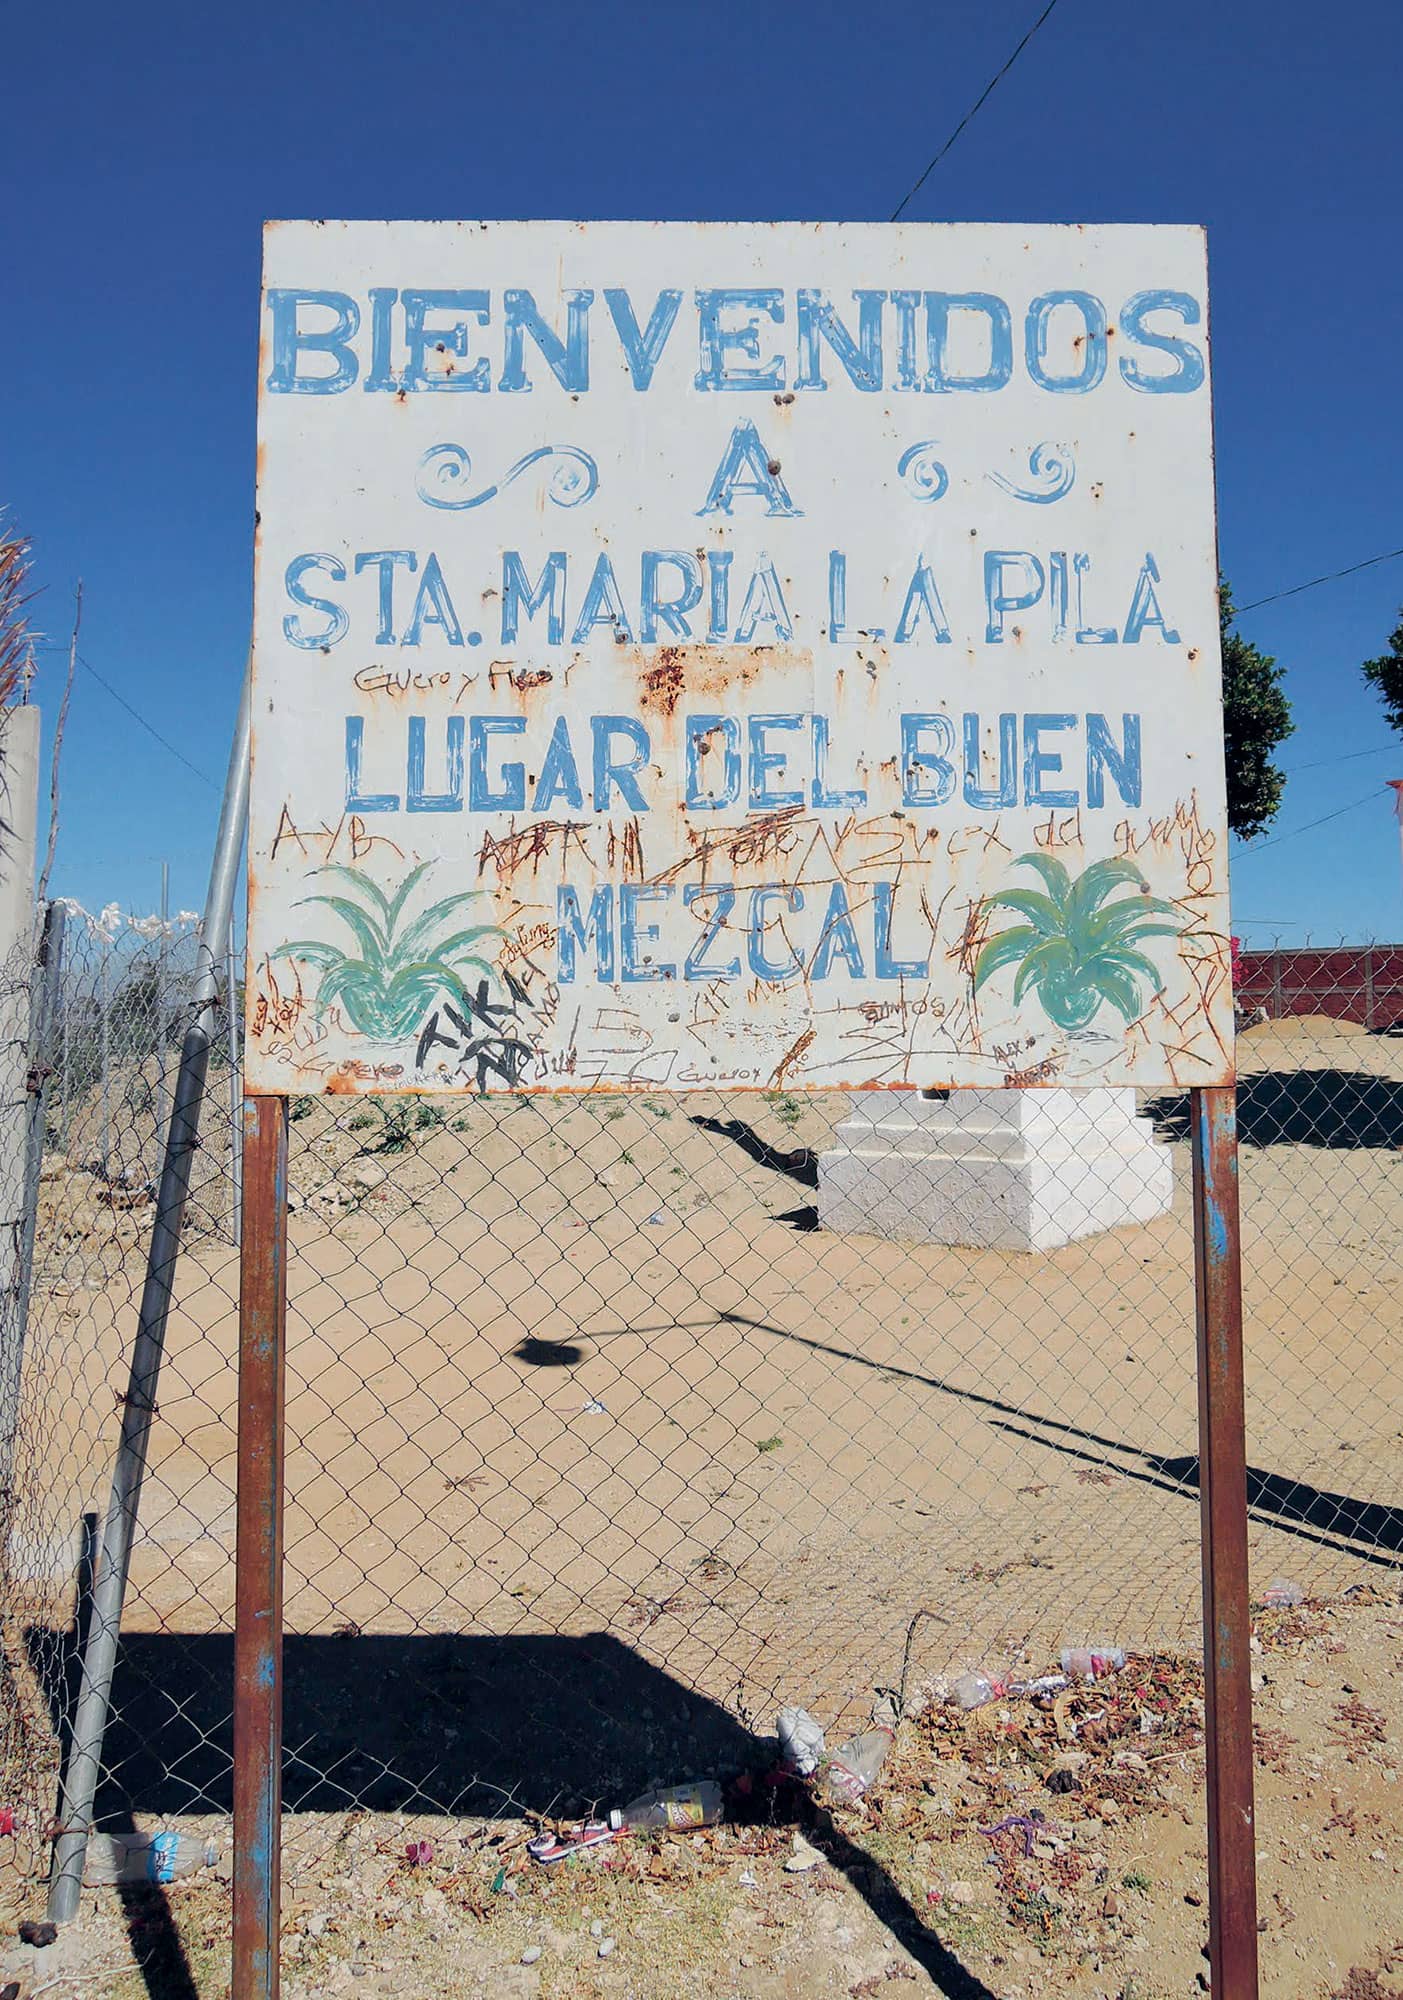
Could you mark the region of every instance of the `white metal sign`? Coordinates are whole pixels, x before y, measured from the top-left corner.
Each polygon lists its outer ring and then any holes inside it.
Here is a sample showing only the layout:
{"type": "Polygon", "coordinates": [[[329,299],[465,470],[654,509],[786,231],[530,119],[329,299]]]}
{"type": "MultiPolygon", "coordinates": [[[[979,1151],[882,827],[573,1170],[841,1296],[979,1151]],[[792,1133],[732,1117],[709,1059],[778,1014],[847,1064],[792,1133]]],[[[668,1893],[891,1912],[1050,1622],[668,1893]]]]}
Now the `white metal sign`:
{"type": "Polygon", "coordinates": [[[1079,1083],[1207,1085],[1231,1076],[1231,1001],[1204,245],[1192,227],[307,223],[268,226],[261,359],[248,1072],[256,1091],[543,1090],[1079,1083]]]}

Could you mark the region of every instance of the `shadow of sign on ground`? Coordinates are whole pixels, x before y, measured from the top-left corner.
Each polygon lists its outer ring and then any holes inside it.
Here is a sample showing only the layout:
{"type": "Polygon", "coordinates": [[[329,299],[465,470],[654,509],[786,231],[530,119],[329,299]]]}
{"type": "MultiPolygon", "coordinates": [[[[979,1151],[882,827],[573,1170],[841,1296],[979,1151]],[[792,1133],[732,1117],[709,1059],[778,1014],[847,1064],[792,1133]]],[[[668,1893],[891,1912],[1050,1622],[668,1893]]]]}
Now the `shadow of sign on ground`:
{"type": "MultiPolygon", "coordinates": [[[[1365,1072],[1327,1068],[1288,1072],[1272,1070],[1239,1076],[1237,1091],[1239,1139],[1245,1145],[1299,1145],[1339,1149],[1403,1147],[1403,1084],[1365,1072]]],[[[1161,1137],[1181,1141],[1189,1136],[1190,1113],[1188,1092],[1159,1098],[1146,1107],[1161,1137]]]]}

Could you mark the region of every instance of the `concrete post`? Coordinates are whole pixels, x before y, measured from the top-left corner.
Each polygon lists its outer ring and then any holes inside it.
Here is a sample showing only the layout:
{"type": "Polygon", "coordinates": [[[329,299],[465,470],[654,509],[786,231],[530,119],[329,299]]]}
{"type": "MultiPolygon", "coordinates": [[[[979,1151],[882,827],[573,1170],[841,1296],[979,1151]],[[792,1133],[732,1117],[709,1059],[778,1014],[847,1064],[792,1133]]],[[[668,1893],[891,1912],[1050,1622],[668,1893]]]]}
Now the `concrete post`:
{"type": "Polygon", "coordinates": [[[1042,1252],[1121,1224],[1146,1221],[1169,1210],[1174,1190],[1170,1154],[1154,1141],[1149,1121],[1136,1115],[1134,1091],[1128,1088],[965,1089],[927,1094],[917,1091],[862,1093],[835,1135],[837,1145],[819,1156],[818,1208],[820,1227],[905,1240],[1042,1252]]]}

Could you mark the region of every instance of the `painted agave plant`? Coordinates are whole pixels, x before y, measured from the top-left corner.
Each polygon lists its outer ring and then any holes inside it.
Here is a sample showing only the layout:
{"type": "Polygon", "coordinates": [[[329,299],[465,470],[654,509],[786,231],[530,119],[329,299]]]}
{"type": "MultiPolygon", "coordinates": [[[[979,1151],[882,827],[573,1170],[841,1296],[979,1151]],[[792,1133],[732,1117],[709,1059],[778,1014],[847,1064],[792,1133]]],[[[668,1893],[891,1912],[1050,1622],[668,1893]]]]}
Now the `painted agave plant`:
{"type": "Polygon", "coordinates": [[[1050,1021],[1067,1032],[1086,1028],[1105,1004],[1111,1004],[1129,1025],[1145,1010],[1147,994],[1160,991],[1164,980],[1151,958],[1137,947],[1149,937],[1179,935],[1183,921],[1173,905],[1149,895],[1147,882],[1133,863],[1123,859],[1097,860],[1074,879],[1060,861],[1043,853],[1021,855],[1015,865],[1033,868],[1041,877],[1046,890],[1007,888],[989,897],[985,906],[1011,909],[1027,920],[986,940],[975,964],[975,991],[1000,969],[1017,965],[1012,997],[1017,1004],[1029,990],[1035,993],[1050,1021]],[[1116,893],[1132,883],[1134,892],[1116,893]]]}
{"type": "Polygon", "coordinates": [[[321,969],[315,1001],[318,1018],[334,1003],[339,1004],[348,1023],[361,1034],[379,1041],[401,1041],[418,1031],[433,1003],[445,994],[467,1000],[466,971],[490,978],[493,968],[478,948],[489,938],[504,934],[492,923],[455,928],[455,918],[486,891],[461,892],[439,899],[411,918],[406,915],[410,899],[433,863],[418,863],[388,895],[364,871],[334,864],[313,872],[336,879],[354,894],[320,893],[303,898],[300,904],[328,908],[349,931],[354,947],[351,951],[315,938],[285,942],[278,953],[321,969]]]}

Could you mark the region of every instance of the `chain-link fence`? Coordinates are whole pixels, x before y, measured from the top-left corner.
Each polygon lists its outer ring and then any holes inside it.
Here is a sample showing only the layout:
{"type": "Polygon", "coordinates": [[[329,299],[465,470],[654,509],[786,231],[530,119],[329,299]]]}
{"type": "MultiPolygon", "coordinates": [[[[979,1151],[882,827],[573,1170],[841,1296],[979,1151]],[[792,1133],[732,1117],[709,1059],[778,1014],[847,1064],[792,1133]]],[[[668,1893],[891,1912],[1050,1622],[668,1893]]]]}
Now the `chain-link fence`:
{"type": "MultiPolygon", "coordinates": [[[[21,1339],[23,1359],[4,1554],[7,1795],[15,1820],[15,1860],[22,1872],[46,1871],[60,1758],[76,1689],[77,1598],[107,1495],[181,1042],[190,1013],[197,944],[193,922],[124,918],[112,907],[95,917],[70,902],[50,915],[51,963],[35,968],[31,952],[13,980],[16,1038],[24,1043],[43,1139],[35,1185],[28,1190],[35,1239],[21,1339]]],[[[213,1053],[185,1223],[191,1274],[213,1247],[236,1244],[240,1084],[237,1048],[225,1015],[213,1053]]],[[[141,1522],[143,1561],[161,1547],[190,1548],[189,1522],[158,1478],[147,1488],[141,1522]]],[[[187,1354],[171,1372],[190,1383],[193,1365],[187,1354]]]]}
{"type": "MultiPolygon", "coordinates": [[[[287,1426],[285,1847],[289,1882],[354,1880],[354,1857],[580,1815],[670,1780],[763,1769],[779,1705],[802,1702],[835,1737],[897,1709],[912,1714],[965,1670],[1041,1672],[1064,1646],[1111,1640],[1147,1657],[1200,1651],[1197,1419],[1187,1097],[1132,1104],[1124,1092],[793,1095],[782,1089],[724,1095],[294,1100],[287,1426]]],[[[1403,1047],[1398,1020],[1334,1018],[1331,991],[1312,988],[1311,1014],[1255,1020],[1238,1042],[1253,1594],[1280,1575],[1315,1597],[1397,1578],[1403,1462],[1403,1047]]],[[[142,1268],[159,1127],[181,1029],[189,940],[107,940],[77,925],[58,1019],[8,1567],[8,1774],[21,1868],[42,1875],[74,1672],[83,1516],[103,1509],[142,1268]]],[[[163,1368],[97,1808],[102,1827],[181,1825],[226,1839],[230,1804],[238,1258],[232,1238],[232,1071],[211,1069],[200,1162],[163,1368]]]]}

